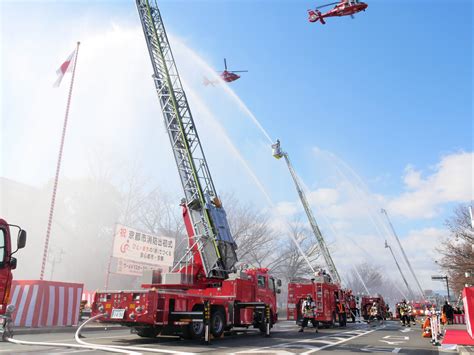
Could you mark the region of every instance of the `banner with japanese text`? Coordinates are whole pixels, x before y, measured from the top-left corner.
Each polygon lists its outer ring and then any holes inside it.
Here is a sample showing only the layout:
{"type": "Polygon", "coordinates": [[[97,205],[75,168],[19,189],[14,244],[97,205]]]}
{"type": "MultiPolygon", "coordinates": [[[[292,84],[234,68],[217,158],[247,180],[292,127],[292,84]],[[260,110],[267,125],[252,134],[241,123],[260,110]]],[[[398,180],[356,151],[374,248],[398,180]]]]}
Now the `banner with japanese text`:
{"type": "Polygon", "coordinates": [[[160,271],[161,273],[169,271],[169,266],[159,266],[135,262],[124,259],[117,259],[117,264],[116,273],[118,274],[134,276],[142,276],[145,270],[151,270],[160,271]]]}
{"type": "Polygon", "coordinates": [[[115,232],[113,250],[112,256],[116,258],[123,259],[139,263],[162,266],[172,266],[174,261],[174,254],[175,242],[174,238],[162,236],[157,236],[142,232],[132,228],[122,225],[117,225],[115,232]]]}

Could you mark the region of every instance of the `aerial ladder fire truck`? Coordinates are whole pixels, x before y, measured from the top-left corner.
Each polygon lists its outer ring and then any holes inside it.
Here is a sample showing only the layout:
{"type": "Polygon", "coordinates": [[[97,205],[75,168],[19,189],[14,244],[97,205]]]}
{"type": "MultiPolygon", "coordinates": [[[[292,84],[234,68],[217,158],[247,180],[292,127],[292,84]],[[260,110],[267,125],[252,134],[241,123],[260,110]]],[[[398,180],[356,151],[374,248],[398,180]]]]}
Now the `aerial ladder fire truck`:
{"type": "MultiPolygon", "coordinates": [[[[308,294],[311,294],[316,304],[316,320],[328,325],[333,325],[339,317],[338,302],[344,303],[346,318],[350,315],[349,299],[351,291],[342,289],[340,277],[323,236],[308,202],[301,183],[290,161],[288,153],[282,151],[279,139],[272,147],[273,156],[277,159],[284,158],[293,180],[298,194],[308,219],[309,223],[327,267],[329,275],[324,272],[320,272],[310,279],[300,278],[292,280],[288,283],[287,319],[294,320],[298,323],[302,320],[301,304],[308,294]]],[[[339,319],[340,324],[344,324],[345,320],[339,319]]]]}
{"type": "Polygon", "coordinates": [[[182,212],[188,238],[188,247],[184,256],[176,262],[171,272],[161,275],[161,280],[156,279],[134,291],[97,291],[95,297],[91,316],[102,315],[100,322],[121,324],[132,328],[141,337],[154,337],[160,334],[174,334],[189,338],[204,338],[207,342],[211,334],[215,337],[220,337],[224,331],[236,327],[253,327],[268,335],[272,326],[277,320],[276,295],[281,282],[270,275],[267,269],[236,270],[237,257],[236,252],[237,246],[231,234],[224,207],[217,194],[173,56],[163,22],[156,1],[135,0],[144,33],[153,69],[153,78],[164,118],[165,127],[169,137],[185,197],[181,201],[182,212]]]}
{"type": "Polygon", "coordinates": [[[20,249],[25,247],[27,235],[25,231],[18,226],[9,224],[3,219],[0,218],[0,340],[3,340],[7,336],[11,336],[9,325],[14,308],[8,304],[10,300],[10,293],[12,282],[12,271],[16,269],[17,265],[17,259],[13,255],[20,249]],[[18,229],[17,246],[15,252],[13,249],[11,234],[11,227],[18,229]]]}

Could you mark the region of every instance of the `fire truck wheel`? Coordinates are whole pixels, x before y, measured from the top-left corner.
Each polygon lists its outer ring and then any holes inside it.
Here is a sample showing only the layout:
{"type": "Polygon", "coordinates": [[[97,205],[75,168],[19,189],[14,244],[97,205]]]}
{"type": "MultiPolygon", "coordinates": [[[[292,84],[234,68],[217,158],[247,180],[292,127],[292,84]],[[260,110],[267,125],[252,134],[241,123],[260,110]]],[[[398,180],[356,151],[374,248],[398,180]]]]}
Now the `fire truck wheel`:
{"type": "MultiPolygon", "coordinates": [[[[267,323],[266,320],[262,314],[262,320],[259,324],[259,329],[262,333],[266,333],[266,328],[267,323]]],[[[274,327],[273,326],[273,314],[271,311],[270,316],[270,328],[274,327]]]]}
{"type": "Polygon", "coordinates": [[[157,329],[153,327],[148,327],[144,328],[136,328],[137,335],[141,336],[139,337],[150,338],[154,338],[156,337],[158,333],[158,329],[157,329]]]}
{"type": "Polygon", "coordinates": [[[184,338],[189,339],[201,339],[204,335],[204,323],[202,322],[191,322],[185,329],[183,334],[184,338]]]}
{"type": "Polygon", "coordinates": [[[225,325],[225,316],[223,312],[219,310],[218,310],[211,314],[211,328],[210,330],[213,336],[217,338],[221,337],[224,331],[225,325]]]}

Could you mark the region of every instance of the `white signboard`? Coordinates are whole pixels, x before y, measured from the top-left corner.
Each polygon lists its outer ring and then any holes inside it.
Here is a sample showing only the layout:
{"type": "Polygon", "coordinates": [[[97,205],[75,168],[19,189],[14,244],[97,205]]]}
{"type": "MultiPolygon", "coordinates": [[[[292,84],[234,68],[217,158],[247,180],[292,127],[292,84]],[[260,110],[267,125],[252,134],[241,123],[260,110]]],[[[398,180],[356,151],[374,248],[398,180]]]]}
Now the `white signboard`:
{"type": "Polygon", "coordinates": [[[140,263],[136,263],[136,262],[123,259],[117,259],[117,268],[116,273],[119,274],[135,276],[142,276],[144,270],[158,270],[162,272],[167,272],[170,268],[167,266],[159,266],[140,263]]]}
{"type": "Polygon", "coordinates": [[[173,266],[175,242],[174,238],[152,235],[121,225],[117,225],[115,231],[113,251],[112,257],[123,259],[140,263],[163,266],[173,266]]]}

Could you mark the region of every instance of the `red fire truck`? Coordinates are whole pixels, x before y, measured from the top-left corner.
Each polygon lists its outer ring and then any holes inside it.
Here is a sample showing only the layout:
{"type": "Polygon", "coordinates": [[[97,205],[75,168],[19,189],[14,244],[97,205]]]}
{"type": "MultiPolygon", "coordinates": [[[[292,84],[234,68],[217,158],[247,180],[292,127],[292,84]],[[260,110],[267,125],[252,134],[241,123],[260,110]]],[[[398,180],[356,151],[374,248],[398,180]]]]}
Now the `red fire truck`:
{"type": "Polygon", "coordinates": [[[208,316],[210,323],[210,332],[215,337],[220,337],[224,331],[229,330],[235,327],[256,328],[263,332],[267,332],[267,322],[271,328],[277,320],[276,295],[279,291],[276,285],[280,283],[270,276],[267,269],[250,269],[233,275],[229,279],[207,286],[178,283],[178,279],[183,279],[184,274],[163,274],[163,283],[143,285],[144,290],[115,292],[97,292],[93,308],[93,316],[100,313],[108,315],[100,320],[106,323],[118,323],[133,328],[138,335],[144,337],[154,337],[160,334],[179,334],[186,338],[198,339],[204,336],[205,317],[208,316]],[[171,279],[172,284],[165,281],[167,277],[171,279]]]}
{"type": "Polygon", "coordinates": [[[426,312],[432,308],[433,304],[427,301],[420,301],[418,302],[412,302],[412,312],[413,316],[424,316],[426,312]]]}
{"type": "Polygon", "coordinates": [[[379,313],[380,319],[386,320],[389,316],[388,311],[388,307],[385,303],[384,299],[381,295],[377,295],[375,296],[362,296],[361,299],[361,316],[362,316],[364,320],[368,320],[370,315],[370,309],[375,301],[378,304],[379,308],[379,313]]]}
{"type": "Polygon", "coordinates": [[[349,316],[349,307],[346,303],[346,297],[347,291],[344,290],[337,284],[330,282],[326,274],[323,276],[317,276],[310,280],[302,278],[291,280],[288,286],[287,317],[288,320],[295,320],[298,325],[302,322],[301,306],[303,301],[309,293],[316,304],[317,314],[316,320],[326,326],[334,326],[338,320],[337,301],[342,299],[346,306],[346,315],[349,316]]]}
{"type": "Polygon", "coordinates": [[[154,337],[159,334],[179,334],[187,338],[218,337],[226,330],[236,327],[254,327],[269,335],[270,329],[277,320],[276,294],[281,283],[270,275],[267,269],[253,269],[236,272],[237,259],[236,252],[237,246],[231,234],[224,208],[218,197],[173,57],[160,13],[156,3],[148,0],[136,0],[137,7],[152,63],[154,81],[182,186],[185,196],[181,203],[184,221],[188,237],[188,247],[186,253],[175,265],[170,273],[166,273],[133,291],[97,291],[95,297],[91,316],[103,315],[100,322],[121,324],[133,328],[141,337],[154,337]]]}
{"type": "Polygon", "coordinates": [[[10,290],[12,279],[12,270],[16,269],[17,263],[17,259],[11,255],[15,254],[20,249],[25,247],[26,241],[26,231],[22,230],[19,226],[8,224],[5,220],[0,218],[0,315],[4,314],[9,301],[10,290]],[[10,228],[12,227],[18,229],[17,249],[12,252],[12,245],[10,228]]]}

